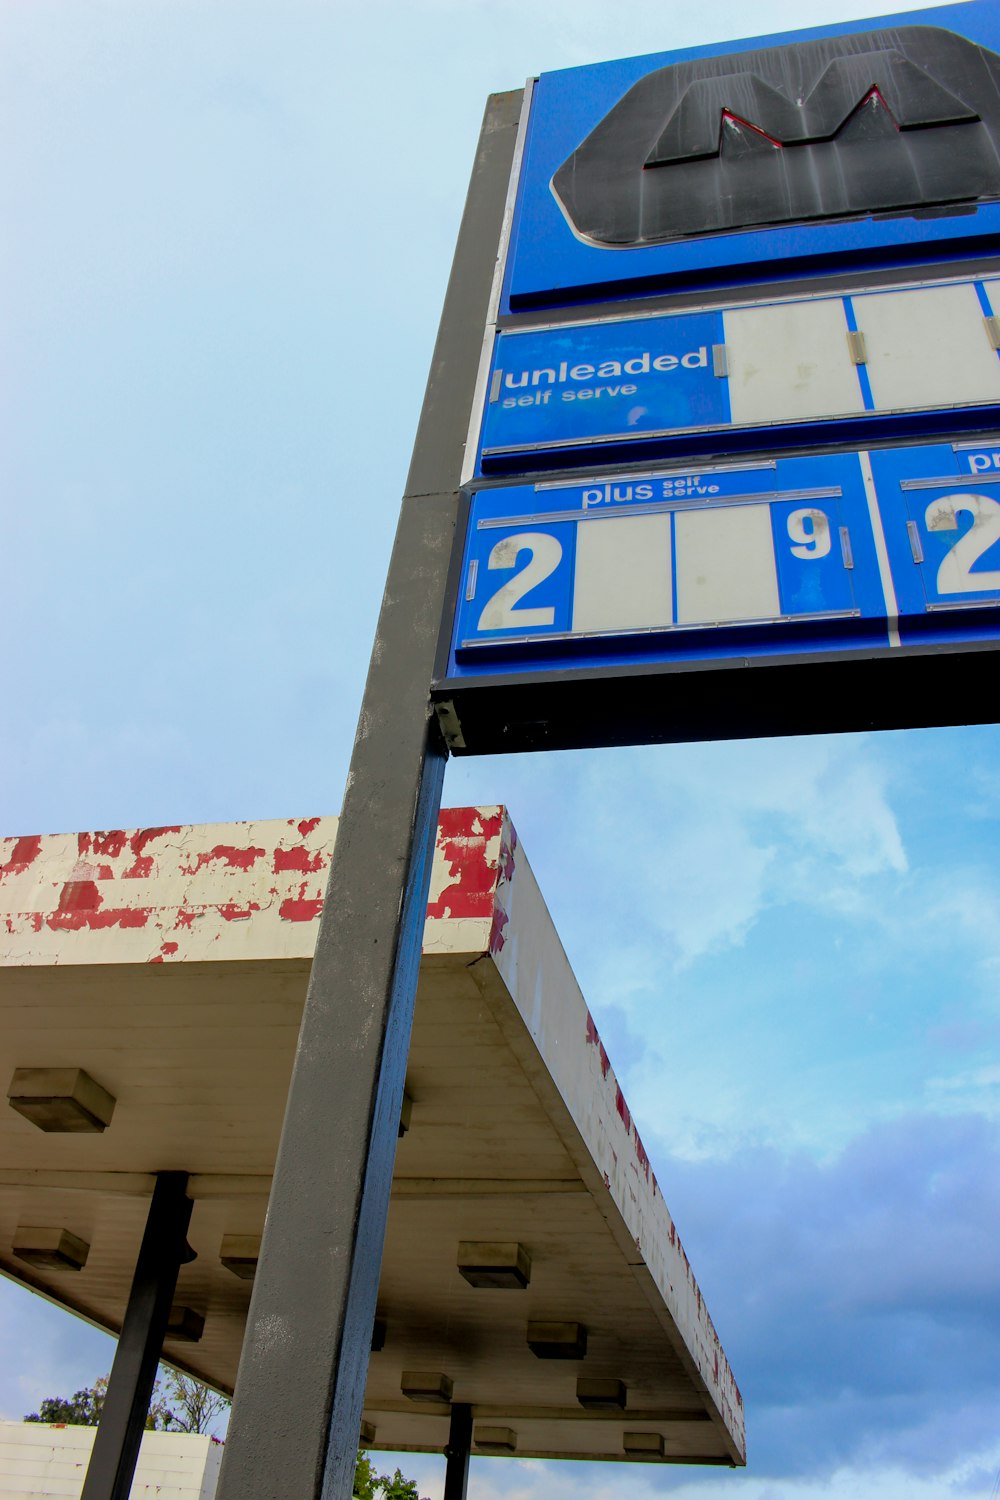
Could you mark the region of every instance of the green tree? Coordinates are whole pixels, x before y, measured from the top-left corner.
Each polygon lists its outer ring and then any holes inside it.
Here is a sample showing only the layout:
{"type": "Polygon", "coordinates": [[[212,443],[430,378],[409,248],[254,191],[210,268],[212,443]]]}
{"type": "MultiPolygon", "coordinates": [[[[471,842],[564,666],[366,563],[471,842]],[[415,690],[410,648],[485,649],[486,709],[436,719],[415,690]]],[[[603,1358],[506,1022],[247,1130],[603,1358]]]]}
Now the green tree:
{"type": "Polygon", "coordinates": [[[352,1494],[356,1500],[421,1500],[415,1480],[405,1478],[398,1467],[392,1475],[377,1473],[366,1453],[359,1451],[352,1494]]]}
{"type": "Polygon", "coordinates": [[[100,1417],[104,1394],[99,1381],[94,1387],[81,1389],[68,1398],[57,1397],[47,1398],[41,1402],[37,1412],[25,1415],[24,1421],[31,1422],[90,1426],[97,1425],[100,1417]]]}
{"type": "Polygon", "coordinates": [[[204,1383],[166,1366],[161,1372],[165,1389],[164,1402],[169,1404],[170,1430],[199,1434],[211,1434],[214,1425],[230,1407],[230,1400],[204,1383]]]}
{"type": "MultiPolygon", "coordinates": [[[[197,1432],[206,1432],[210,1424],[230,1403],[202,1383],[168,1369],[162,1370],[154,1385],[145,1422],[146,1430],[197,1432]]],[[[47,1398],[41,1402],[38,1411],[25,1416],[24,1421],[96,1426],[100,1420],[108,1384],[108,1376],[102,1376],[90,1387],[78,1391],[68,1398],[59,1397],[47,1398]]]]}

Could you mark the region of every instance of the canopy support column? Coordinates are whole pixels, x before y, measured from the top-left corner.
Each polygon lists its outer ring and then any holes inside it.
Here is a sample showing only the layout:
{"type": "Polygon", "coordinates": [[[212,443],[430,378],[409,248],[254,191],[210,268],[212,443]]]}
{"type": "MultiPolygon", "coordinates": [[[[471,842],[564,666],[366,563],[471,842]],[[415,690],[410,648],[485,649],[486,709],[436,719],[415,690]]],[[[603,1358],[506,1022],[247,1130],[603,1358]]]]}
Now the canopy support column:
{"type": "Polygon", "coordinates": [[[472,1407],[467,1403],[454,1403],[451,1408],[451,1418],[448,1444],[445,1450],[446,1458],[446,1470],[443,1500],[466,1500],[472,1437],[472,1407]]]}
{"type": "Polygon", "coordinates": [[[100,1420],[80,1500],[128,1500],[181,1264],[193,1258],[185,1240],[193,1205],[187,1193],[188,1174],[168,1171],[157,1177],[100,1420]]]}

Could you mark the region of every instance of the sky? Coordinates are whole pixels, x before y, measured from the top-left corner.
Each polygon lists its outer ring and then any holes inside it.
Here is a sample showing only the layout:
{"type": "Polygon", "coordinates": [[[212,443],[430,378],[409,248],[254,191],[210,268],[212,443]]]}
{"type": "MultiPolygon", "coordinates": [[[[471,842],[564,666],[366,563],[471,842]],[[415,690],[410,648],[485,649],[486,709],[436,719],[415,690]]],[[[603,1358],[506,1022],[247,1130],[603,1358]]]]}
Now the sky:
{"type": "MultiPolygon", "coordinates": [[[[868,15],[875,7],[852,0],[743,4],[576,0],[197,0],[0,0],[4,366],[0,418],[4,560],[0,622],[0,830],[8,834],[305,815],[338,811],[398,506],[485,97],[545,70],[868,15]]],[[[940,1500],[990,1496],[1000,1470],[997,1233],[1000,946],[1000,729],[986,727],[457,760],[448,769],[445,803],[506,802],[617,1070],[746,1400],[749,1468],[731,1472],[473,1460],[471,1500],[654,1500],[940,1500]]],[[[6,1282],[0,1285],[0,1415],[15,1419],[109,1369],[111,1340],[6,1282]]],[[[441,1496],[441,1459],[401,1458],[431,1500],[441,1496]]]]}

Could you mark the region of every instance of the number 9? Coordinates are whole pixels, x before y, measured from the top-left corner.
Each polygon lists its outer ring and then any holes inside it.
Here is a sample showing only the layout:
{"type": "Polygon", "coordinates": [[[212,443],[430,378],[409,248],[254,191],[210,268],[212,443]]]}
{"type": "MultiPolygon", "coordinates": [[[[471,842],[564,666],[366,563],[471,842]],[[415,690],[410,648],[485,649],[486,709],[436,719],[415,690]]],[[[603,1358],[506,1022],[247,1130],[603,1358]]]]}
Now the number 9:
{"type": "Polygon", "coordinates": [[[790,550],[795,557],[802,559],[818,559],[827,556],[831,549],[831,534],[829,520],[825,513],[816,509],[805,508],[796,510],[787,519],[787,529],[789,537],[794,544],[790,550]]]}

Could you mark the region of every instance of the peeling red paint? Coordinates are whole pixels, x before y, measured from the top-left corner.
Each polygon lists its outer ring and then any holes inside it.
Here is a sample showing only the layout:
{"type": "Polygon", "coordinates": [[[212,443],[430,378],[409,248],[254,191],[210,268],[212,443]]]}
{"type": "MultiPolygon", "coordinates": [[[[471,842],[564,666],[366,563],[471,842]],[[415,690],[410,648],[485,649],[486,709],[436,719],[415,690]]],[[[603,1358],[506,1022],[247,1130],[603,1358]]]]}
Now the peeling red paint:
{"type": "Polygon", "coordinates": [[[25,872],[39,855],[42,847],[42,837],[37,835],[17,837],[12,850],[10,859],[0,866],[0,880],[9,875],[19,875],[25,872]]]}
{"type": "Polygon", "coordinates": [[[124,850],[128,837],[126,829],[105,831],[83,832],[78,835],[78,850],[81,858],[92,854],[99,857],[118,858],[124,850]]]}
{"type": "Polygon", "coordinates": [[[273,863],[273,872],[277,874],[288,871],[303,873],[315,873],[324,867],[325,857],[322,852],[311,853],[303,844],[287,849],[278,848],[274,850],[273,863]]]}
{"type": "Polygon", "coordinates": [[[635,1150],[641,1171],[643,1170],[648,1181],[650,1177],[650,1168],[649,1159],[642,1142],[636,1130],[633,1134],[635,1150]]]}
{"type": "Polygon", "coordinates": [[[153,908],[103,908],[103,899],[95,881],[67,881],[62,888],[57,911],[45,920],[50,929],[63,931],[100,930],[116,926],[124,929],[146,927],[153,908]]]}
{"type": "Polygon", "coordinates": [[[95,882],[91,880],[65,881],[61,891],[57,910],[61,913],[73,913],[84,910],[95,910],[101,906],[103,899],[95,882]]]}
{"type": "Polygon", "coordinates": [[[301,922],[314,920],[321,914],[323,903],[323,896],[306,897],[306,893],[308,882],[303,881],[300,885],[297,897],[288,897],[279,906],[279,916],[283,921],[301,922]]]}
{"type": "Polygon", "coordinates": [[[627,1130],[631,1129],[631,1118],[629,1110],[620,1087],[616,1086],[616,1098],[615,1100],[616,1110],[627,1130]]]}
{"type": "Polygon", "coordinates": [[[509,920],[507,913],[496,903],[494,910],[489,941],[489,952],[494,956],[502,950],[506,942],[504,930],[508,924],[509,920]]]}
{"type": "Polygon", "coordinates": [[[439,818],[438,841],[439,845],[447,841],[462,838],[473,838],[479,841],[487,841],[501,832],[503,821],[503,810],[501,809],[491,816],[483,817],[479,809],[474,807],[442,809],[439,818]]]}
{"type": "Polygon", "coordinates": [[[279,917],[283,920],[294,922],[302,922],[314,920],[320,915],[323,905],[323,897],[307,898],[300,894],[300,896],[286,898],[279,907],[279,917]]]}
{"type": "Polygon", "coordinates": [[[610,1060],[589,1010],[587,1016],[586,1036],[587,1044],[598,1046],[602,1076],[606,1079],[610,1070],[610,1060]]]}
{"type": "Polygon", "coordinates": [[[203,912],[190,909],[183,909],[178,910],[176,919],[174,925],[174,930],[191,928],[198,917],[202,916],[203,912]]]}
{"type": "Polygon", "coordinates": [[[250,902],[243,906],[232,901],[221,905],[216,908],[223,919],[229,922],[249,919],[253,913],[260,910],[259,903],[250,902]]]}
{"type": "Polygon", "coordinates": [[[313,817],[315,818],[301,820],[297,825],[300,835],[304,838],[308,836],[321,822],[321,817],[313,817]]]}
{"type": "Polygon", "coordinates": [[[136,831],[129,842],[129,847],[136,856],[143,854],[148,844],[171,833],[182,833],[181,826],[165,826],[142,829],[136,831]]]}
{"type": "Polygon", "coordinates": [[[442,809],[436,843],[437,850],[448,866],[452,881],[434,902],[428,902],[427,915],[433,918],[488,916],[492,913],[498,876],[498,869],[485,855],[486,843],[502,831],[503,810],[484,818],[477,808],[442,809]]]}
{"type": "Polygon", "coordinates": [[[149,963],[161,964],[165,962],[165,956],[169,957],[177,953],[180,945],[175,941],[164,941],[160,947],[160,953],[149,960],[149,963]]]}
{"type": "Polygon", "coordinates": [[[262,848],[238,848],[234,846],[219,844],[209,851],[200,852],[197,856],[195,865],[181,866],[181,873],[189,876],[195,874],[208,864],[220,860],[228,867],[245,872],[249,871],[257,860],[265,856],[266,851],[262,848]]]}
{"type": "Polygon", "coordinates": [[[719,1382],[719,1364],[718,1353],[717,1349],[714,1353],[713,1370],[713,1381],[717,1386],[719,1382]]]}
{"type": "Polygon", "coordinates": [[[154,861],[152,856],[142,855],[136,857],[133,865],[123,872],[122,879],[142,879],[149,878],[153,875],[154,861]]]}
{"type": "Polygon", "coordinates": [[[515,860],[514,856],[517,845],[517,836],[513,826],[508,822],[507,826],[508,838],[502,839],[498,862],[501,875],[509,884],[513,879],[515,866],[515,860]]]}
{"type": "Polygon", "coordinates": [[[671,1246],[674,1247],[677,1239],[675,1226],[672,1220],[669,1227],[669,1241],[671,1246]]]}

